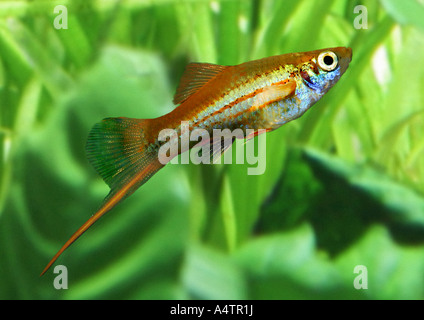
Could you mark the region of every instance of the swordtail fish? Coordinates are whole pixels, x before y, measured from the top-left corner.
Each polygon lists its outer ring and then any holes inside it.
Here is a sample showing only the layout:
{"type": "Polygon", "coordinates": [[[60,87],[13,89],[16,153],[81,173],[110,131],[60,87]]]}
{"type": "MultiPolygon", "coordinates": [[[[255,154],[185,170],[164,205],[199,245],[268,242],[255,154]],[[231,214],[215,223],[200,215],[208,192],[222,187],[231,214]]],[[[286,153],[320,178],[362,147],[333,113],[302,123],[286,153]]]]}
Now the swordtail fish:
{"type": "MultiPolygon", "coordinates": [[[[210,133],[215,129],[241,129],[244,133],[249,129],[271,131],[302,115],[335,85],[347,69],[352,57],[352,49],[343,47],[336,47],[312,51],[279,55],[255,60],[232,66],[226,66],[207,63],[191,63],[187,65],[175,94],[173,101],[177,107],[169,113],[155,119],[107,118],[94,125],[89,134],[86,146],[88,160],[103,179],[110,186],[110,191],[99,208],[70,238],[61,248],[46,266],[41,275],[45,273],[62,253],[101,217],[145,183],[166,164],[158,156],[160,147],[166,142],[159,140],[160,131],[167,128],[175,130],[177,140],[182,138],[182,123],[188,123],[189,130],[202,129],[210,133]]],[[[187,151],[179,147],[178,154],[187,151]]],[[[217,143],[211,139],[210,144],[217,143]]]]}

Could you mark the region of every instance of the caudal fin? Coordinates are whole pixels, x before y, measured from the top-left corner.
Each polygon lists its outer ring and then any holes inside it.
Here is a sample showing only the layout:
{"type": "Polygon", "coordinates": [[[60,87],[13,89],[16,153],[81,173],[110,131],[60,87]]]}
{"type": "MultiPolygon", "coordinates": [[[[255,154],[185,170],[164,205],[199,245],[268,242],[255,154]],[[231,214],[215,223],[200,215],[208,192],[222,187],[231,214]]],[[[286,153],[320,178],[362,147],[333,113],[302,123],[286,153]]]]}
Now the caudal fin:
{"type": "Polygon", "coordinates": [[[106,118],[94,126],[90,131],[86,147],[87,155],[88,159],[95,169],[101,176],[111,189],[98,211],[87,220],[70,238],[62,247],[51,260],[39,276],[44,274],[64,251],[88,229],[100,218],[117,204],[131,194],[159,170],[164,166],[159,162],[157,150],[149,146],[149,140],[152,134],[150,126],[152,120],[146,120],[126,118],[106,118]]]}

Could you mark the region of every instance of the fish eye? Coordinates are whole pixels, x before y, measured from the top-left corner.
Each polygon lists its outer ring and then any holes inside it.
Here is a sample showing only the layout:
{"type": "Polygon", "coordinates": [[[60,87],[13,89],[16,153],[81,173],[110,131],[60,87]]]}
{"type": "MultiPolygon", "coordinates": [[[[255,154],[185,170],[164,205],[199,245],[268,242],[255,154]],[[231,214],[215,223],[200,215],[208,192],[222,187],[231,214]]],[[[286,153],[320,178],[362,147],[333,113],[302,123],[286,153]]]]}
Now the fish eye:
{"type": "Polygon", "coordinates": [[[338,59],[337,55],[333,52],[329,51],[321,53],[318,57],[318,64],[321,69],[325,71],[331,71],[335,70],[338,65],[338,59]]]}

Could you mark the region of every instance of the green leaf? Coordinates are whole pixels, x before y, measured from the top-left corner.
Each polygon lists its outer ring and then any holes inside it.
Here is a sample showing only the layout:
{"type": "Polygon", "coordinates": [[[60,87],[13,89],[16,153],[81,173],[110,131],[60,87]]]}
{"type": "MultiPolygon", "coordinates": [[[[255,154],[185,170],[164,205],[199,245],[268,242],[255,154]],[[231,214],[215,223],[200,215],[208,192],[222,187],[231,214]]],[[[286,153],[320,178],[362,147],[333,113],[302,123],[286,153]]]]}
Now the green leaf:
{"type": "Polygon", "coordinates": [[[185,289],[191,298],[196,299],[221,299],[225,300],[242,299],[247,299],[247,294],[244,277],[240,270],[234,262],[226,256],[218,252],[199,245],[194,245],[189,248],[183,271],[183,282],[185,289]]]}
{"type": "Polygon", "coordinates": [[[342,277],[326,258],[316,253],[313,229],[305,224],[288,233],[264,236],[252,241],[241,248],[236,254],[237,259],[245,271],[249,280],[249,290],[253,299],[333,299],[342,296],[346,298],[361,297],[342,282],[342,277]]]}
{"type": "Polygon", "coordinates": [[[284,163],[284,170],[279,174],[279,178],[270,194],[263,203],[261,207],[261,213],[257,221],[255,231],[259,233],[267,233],[290,229],[302,223],[310,210],[313,210],[313,205],[315,201],[315,197],[322,192],[322,186],[315,178],[311,169],[301,157],[301,150],[296,148],[290,148],[287,153],[287,156],[284,163]]]}
{"type": "MultiPolygon", "coordinates": [[[[350,210],[354,207],[357,216],[367,220],[371,218],[386,223],[396,238],[402,241],[424,243],[424,197],[408,187],[398,183],[385,174],[366,164],[353,164],[336,157],[330,156],[318,151],[309,149],[305,151],[305,157],[318,178],[327,188],[327,198],[330,190],[338,193],[331,193],[331,197],[335,197],[341,206],[340,210],[350,210]]],[[[352,224],[348,227],[352,230],[352,224]]]]}
{"type": "Polygon", "coordinates": [[[410,24],[420,28],[424,31],[424,22],[423,18],[424,14],[424,7],[423,3],[417,0],[413,0],[401,2],[396,0],[381,0],[382,4],[389,14],[397,21],[402,24],[410,24]]]}
{"type": "Polygon", "coordinates": [[[363,274],[353,273],[356,266],[365,266],[367,271],[366,276],[367,289],[356,290],[352,288],[352,291],[362,292],[367,297],[373,299],[417,299],[422,300],[424,297],[424,291],[421,284],[424,282],[424,276],[422,270],[424,270],[424,251],[422,247],[408,246],[410,247],[400,246],[393,242],[386,229],[380,225],[376,225],[369,229],[359,242],[350,248],[338,257],[336,261],[337,268],[344,279],[347,283],[353,283],[353,279],[359,276],[364,276],[363,274]]]}

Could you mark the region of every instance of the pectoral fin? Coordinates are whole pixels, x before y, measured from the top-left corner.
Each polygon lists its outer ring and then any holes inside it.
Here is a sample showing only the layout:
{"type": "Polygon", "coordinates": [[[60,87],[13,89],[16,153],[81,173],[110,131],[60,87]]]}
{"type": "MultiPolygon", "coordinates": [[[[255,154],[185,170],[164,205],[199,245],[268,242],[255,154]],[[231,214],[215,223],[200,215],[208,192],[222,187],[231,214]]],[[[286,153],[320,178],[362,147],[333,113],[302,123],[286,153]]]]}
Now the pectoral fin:
{"type": "Polygon", "coordinates": [[[292,79],[286,79],[286,80],[276,83],[266,87],[260,92],[256,95],[253,103],[252,108],[259,109],[265,107],[271,103],[279,101],[290,97],[295,94],[296,86],[296,81],[292,79]]]}

